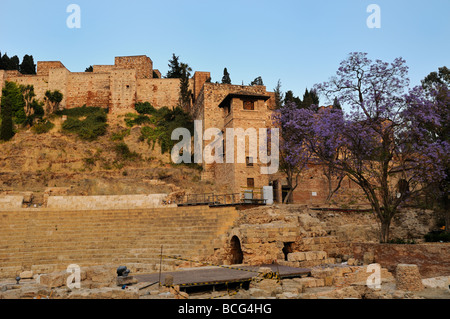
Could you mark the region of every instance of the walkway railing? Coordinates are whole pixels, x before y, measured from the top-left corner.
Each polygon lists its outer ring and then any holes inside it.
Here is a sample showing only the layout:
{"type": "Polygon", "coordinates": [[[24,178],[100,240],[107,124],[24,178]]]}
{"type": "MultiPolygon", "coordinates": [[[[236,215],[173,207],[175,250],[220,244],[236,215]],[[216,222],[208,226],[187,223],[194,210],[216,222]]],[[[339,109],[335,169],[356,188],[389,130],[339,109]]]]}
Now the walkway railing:
{"type": "Polygon", "coordinates": [[[262,193],[260,196],[256,196],[252,191],[244,191],[244,193],[218,194],[211,193],[197,194],[190,194],[186,195],[180,200],[176,202],[178,206],[197,206],[201,205],[218,206],[226,206],[251,204],[252,205],[266,205],[266,200],[262,198],[262,193]]]}

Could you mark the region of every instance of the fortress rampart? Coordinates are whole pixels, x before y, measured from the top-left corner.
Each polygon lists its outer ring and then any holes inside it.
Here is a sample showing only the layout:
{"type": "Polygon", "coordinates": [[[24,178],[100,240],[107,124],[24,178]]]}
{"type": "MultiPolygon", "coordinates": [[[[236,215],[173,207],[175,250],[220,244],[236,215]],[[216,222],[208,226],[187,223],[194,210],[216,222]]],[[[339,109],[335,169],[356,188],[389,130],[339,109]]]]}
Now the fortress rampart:
{"type": "MultiPolygon", "coordinates": [[[[179,79],[170,79],[162,78],[159,70],[153,69],[153,63],[151,59],[144,55],[136,56],[116,57],[114,65],[93,65],[93,72],[71,72],[59,61],[38,61],[37,66],[37,75],[23,75],[16,71],[8,71],[0,70],[0,86],[3,87],[5,80],[25,85],[33,85],[37,98],[43,102],[46,90],[59,90],[64,96],[60,106],[64,108],[70,108],[79,107],[84,105],[109,108],[110,113],[124,113],[132,111],[136,102],[143,102],[147,101],[157,108],[165,106],[170,107],[177,106],[179,99],[179,89],[180,83],[179,79]],[[154,74],[158,76],[154,78],[154,74]]],[[[194,101],[203,85],[210,76],[208,72],[197,72],[190,81],[190,87],[193,92],[194,101]]]]}

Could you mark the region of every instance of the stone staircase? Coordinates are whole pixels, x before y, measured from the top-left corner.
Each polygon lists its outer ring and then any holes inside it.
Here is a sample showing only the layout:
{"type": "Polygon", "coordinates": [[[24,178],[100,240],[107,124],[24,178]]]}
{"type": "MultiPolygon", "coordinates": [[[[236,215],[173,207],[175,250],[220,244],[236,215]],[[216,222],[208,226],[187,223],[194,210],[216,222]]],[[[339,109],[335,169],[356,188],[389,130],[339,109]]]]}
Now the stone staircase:
{"type": "MultiPolygon", "coordinates": [[[[201,207],[178,208],[119,210],[72,211],[45,210],[34,209],[11,212],[0,212],[1,229],[0,236],[0,278],[14,277],[23,270],[31,270],[35,273],[45,273],[53,271],[65,270],[69,264],[76,264],[80,267],[105,264],[125,265],[133,272],[150,272],[159,269],[161,248],[163,245],[163,255],[175,255],[185,258],[197,260],[213,254],[217,239],[229,230],[239,213],[232,207],[215,208],[201,207]]],[[[163,270],[172,269],[183,262],[175,259],[163,259],[163,270]]]]}

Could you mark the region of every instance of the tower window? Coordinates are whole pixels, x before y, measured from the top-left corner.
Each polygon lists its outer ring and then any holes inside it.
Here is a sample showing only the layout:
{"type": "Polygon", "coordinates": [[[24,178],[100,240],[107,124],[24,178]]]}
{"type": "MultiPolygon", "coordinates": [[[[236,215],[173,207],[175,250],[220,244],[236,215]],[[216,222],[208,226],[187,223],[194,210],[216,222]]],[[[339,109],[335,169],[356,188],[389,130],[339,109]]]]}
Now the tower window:
{"type": "Polygon", "coordinates": [[[254,101],[246,100],[243,101],[243,106],[244,110],[254,110],[254,101]]]}
{"type": "Polygon", "coordinates": [[[249,167],[253,167],[253,157],[246,157],[246,166],[249,167]]]}

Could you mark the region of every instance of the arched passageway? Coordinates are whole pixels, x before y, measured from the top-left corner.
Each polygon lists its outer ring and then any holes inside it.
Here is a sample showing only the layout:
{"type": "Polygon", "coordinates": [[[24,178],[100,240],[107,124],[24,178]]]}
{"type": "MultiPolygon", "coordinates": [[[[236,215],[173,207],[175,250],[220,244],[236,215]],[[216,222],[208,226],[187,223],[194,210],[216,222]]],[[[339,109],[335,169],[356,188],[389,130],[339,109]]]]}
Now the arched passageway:
{"type": "Polygon", "coordinates": [[[231,264],[242,264],[243,262],[243,253],[241,248],[241,244],[239,239],[237,236],[233,236],[231,239],[230,243],[231,247],[231,264]]]}

